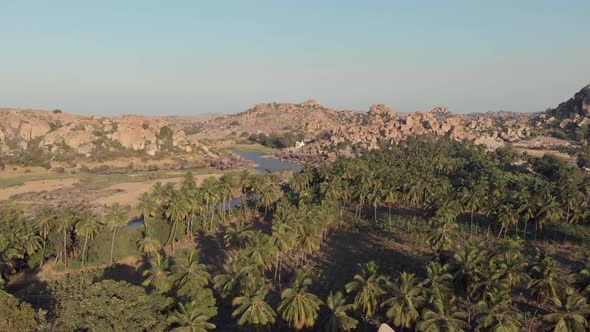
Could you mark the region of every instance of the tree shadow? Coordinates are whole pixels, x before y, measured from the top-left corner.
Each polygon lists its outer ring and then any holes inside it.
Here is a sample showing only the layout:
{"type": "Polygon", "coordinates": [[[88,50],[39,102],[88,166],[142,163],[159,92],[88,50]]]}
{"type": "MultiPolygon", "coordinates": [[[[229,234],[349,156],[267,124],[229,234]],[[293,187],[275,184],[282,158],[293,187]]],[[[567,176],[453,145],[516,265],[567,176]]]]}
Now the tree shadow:
{"type": "Polygon", "coordinates": [[[57,301],[51,290],[48,283],[39,279],[36,275],[39,271],[39,269],[37,269],[33,272],[35,276],[14,284],[9,285],[5,288],[7,292],[21,300],[27,302],[32,305],[33,308],[47,311],[51,317],[55,314],[54,310],[57,301]]]}
{"type": "Polygon", "coordinates": [[[114,263],[113,266],[105,268],[105,269],[100,279],[102,280],[109,279],[116,281],[124,281],[134,285],[139,285],[143,282],[144,278],[142,274],[148,264],[147,259],[144,257],[141,265],[136,268],[136,267],[126,264],[122,264],[114,263]]]}
{"type": "Polygon", "coordinates": [[[219,231],[213,234],[200,234],[196,239],[199,249],[199,261],[214,268],[210,272],[215,275],[223,272],[223,264],[226,258],[226,254],[223,245],[224,241],[223,237],[225,233],[225,229],[224,231],[219,231]]]}
{"type": "Polygon", "coordinates": [[[399,235],[393,232],[373,230],[369,232],[354,232],[343,230],[339,230],[330,235],[329,239],[321,250],[320,254],[314,256],[312,260],[315,268],[319,272],[321,284],[317,284],[316,291],[324,297],[331,291],[344,290],[344,285],[352,280],[353,276],[359,272],[359,265],[372,260],[379,266],[380,273],[391,278],[397,277],[401,271],[414,273],[420,276],[425,276],[424,266],[431,257],[427,254],[409,246],[405,247],[400,244],[404,241],[399,235]],[[410,254],[413,250],[414,254],[410,254]]]}

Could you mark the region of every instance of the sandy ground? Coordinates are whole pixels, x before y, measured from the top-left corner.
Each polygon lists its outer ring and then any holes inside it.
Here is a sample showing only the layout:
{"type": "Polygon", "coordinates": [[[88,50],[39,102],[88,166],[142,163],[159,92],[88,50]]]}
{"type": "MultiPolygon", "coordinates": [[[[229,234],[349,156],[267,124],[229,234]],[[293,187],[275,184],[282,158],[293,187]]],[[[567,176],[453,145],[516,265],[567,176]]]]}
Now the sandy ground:
{"type": "MultiPolygon", "coordinates": [[[[139,196],[143,193],[151,190],[152,186],[159,181],[164,184],[169,182],[176,183],[181,182],[182,177],[171,178],[151,181],[126,183],[119,183],[103,189],[106,190],[117,190],[117,193],[104,197],[99,198],[94,201],[97,204],[103,204],[110,205],[114,203],[118,203],[124,206],[130,205],[132,207],[137,206],[139,196]]],[[[205,179],[212,176],[219,177],[220,173],[212,173],[214,174],[196,175],[194,176],[196,183],[199,184],[205,179]]]]}
{"type": "Polygon", "coordinates": [[[23,184],[23,185],[5,188],[0,189],[0,200],[8,200],[12,195],[30,192],[50,191],[62,188],[71,187],[80,180],[76,178],[66,178],[64,179],[51,179],[45,180],[29,181],[23,184]]]}

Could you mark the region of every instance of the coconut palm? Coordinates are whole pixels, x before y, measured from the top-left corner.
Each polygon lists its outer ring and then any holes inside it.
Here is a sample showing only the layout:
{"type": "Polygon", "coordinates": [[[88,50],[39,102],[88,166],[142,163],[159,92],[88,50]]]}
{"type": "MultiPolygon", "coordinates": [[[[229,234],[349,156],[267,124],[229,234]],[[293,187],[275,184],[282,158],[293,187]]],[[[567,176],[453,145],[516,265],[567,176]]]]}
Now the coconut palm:
{"type": "Polygon", "coordinates": [[[149,228],[149,224],[150,218],[154,216],[157,210],[157,204],[156,200],[153,195],[151,195],[145,192],[140,195],[138,204],[136,209],[143,219],[144,224],[147,230],[149,228]]]}
{"type": "Polygon", "coordinates": [[[422,315],[422,320],[417,326],[418,330],[425,332],[459,332],[467,330],[470,326],[467,322],[468,313],[461,311],[453,304],[454,298],[449,299],[445,297],[433,299],[430,307],[425,309],[422,315]]]}
{"type": "Polygon", "coordinates": [[[451,291],[451,281],[453,280],[453,276],[448,272],[448,265],[442,265],[438,262],[432,261],[426,266],[427,277],[424,281],[424,285],[428,286],[427,288],[431,295],[440,295],[440,296],[449,294],[451,291]]]}
{"type": "Polygon", "coordinates": [[[460,200],[463,205],[470,213],[470,235],[473,229],[474,216],[475,212],[481,208],[482,202],[483,193],[480,186],[474,186],[470,187],[464,187],[462,193],[461,191],[460,200]]]}
{"type": "Polygon", "coordinates": [[[209,322],[211,316],[202,308],[201,304],[193,300],[188,303],[178,303],[178,309],[171,313],[168,317],[168,321],[173,327],[171,331],[186,332],[204,332],[215,329],[215,325],[209,322]]]}
{"type": "Polygon", "coordinates": [[[344,294],[339,291],[335,293],[330,292],[325,304],[329,312],[328,313],[323,321],[322,325],[325,332],[345,332],[350,331],[356,328],[358,324],[357,320],[349,316],[348,312],[354,308],[354,304],[347,304],[344,294]]]}
{"type": "Polygon", "coordinates": [[[388,308],[386,315],[393,323],[393,324],[402,328],[408,328],[414,324],[420,315],[419,311],[424,303],[424,299],[422,296],[422,284],[418,282],[414,274],[402,272],[400,276],[399,284],[390,285],[394,295],[383,302],[381,306],[388,308]]]}
{"type": "Polygon", "coordinates": [[[211,276],[208,271],[210,269],[204,264],[199,263],[197,250],[186,250],[181,253],[174,261],[172,269],[179,284],[184,284],[190,282],[192,282],[201,287],[206,286],[211,278],[211,276]]]}
{"type": "Polygon", "coordinates": [[[558,297],[553,297],[552,300],[555,308],[552,313],[546,315],[542,318],[544,320],[552,325],[553,331],[558,332],[579,332],[588,331],[589,326],[586,318],[590,313],[590,306],[585,298],[575,292],[571,289],[567,289],[565,296],[563,300],[558,297]]]}
{"type": "Polygon", "coordinates": [[[76,225],[75,230],[76,235],[80,237],[84,237],[84,241],[82,255],[82,266],[85,267],[86,257],[87,244],[89,239],[93,239],[95,236],[99,234],[102,227],[102,224],[99,218],[95,215],[91,209],[86,209],[79,215],[79,221],[76,225]]]}
{"type": "Polygon", "coordinates": [[[431,229],[430,233],[428,237],[428,241],[432,250],[439,256],[443,251],[448,250],[452,247],[455,238],[457,234],[458,226],[457,222],[450,218],[436,218],[431,221],[431,229]]]}
{"type": "Polygon", "coordinates": [[[169,262],[168,258],[162,256],[161,254],[157,253],[155,257],[150,261],[150,268],[143,272],[143,276],[146,278],[142,284],[144,286],[151,286],[158,290],[159,292],[164,293],[168,292],[172,286],[171,274],[169,270],[169,262]]]}
{"type": "Polygon", "coordinates": [[[287,223],[281,222],[274,222],[272,226],[271,244],[276,254],[275,272],[274,275],[275,280],[278,279],[279,287],[281,287],[281,271],[283,255],[289,251],[293,248],[295,242],[291,232],[291,227],[287,223]]]}
{"type": "Polygon", "coordinates": [[[234,186],[234,179],[231,174],[225,173],[219,179],[219,192],[222,203],[222,216],[224,223],[226,216],[226,205],[228,201],[231,197],[234,186]]]}
{"type": "Polygon", "coordinates": [[[155,237],[148,232],[145,235],[142,239],[138,241],[138,247],[141,252],[146,255],[152,257],[159,253],[162,248],[162,243],[155,237]]]}
{"type": "Polygon", "coordinates": [[[292,286],[284,290],[281,294],[281,301],[278,307],[278,310],[281,314],[283,318],[289,325],[294,327],[296,330],[300,330],[305,327],[313,327],[318,317],[318,312],[322,301],[315,295],[309,292],[308,291],[308,286],[312,283],[312,279],[303,273],[298,273],[292,286]]]}
{"type": "Polygon", "coordinates": [[[247,245],[254,235],[254,231],[252,230],[251,225],[246,223],[242,219],[233,226],[228,227],[224,236],[224,241],[227,248],[237,247],[238,248],[243,247],[247,245]]]}
{"type": "Polygon", "coordinates": [[[554,298],[558,298],[560,292],[563,287],[563,282],[560,277],[559,272],[559,266],[557,262],[548,255],[543,252],[537,253],[537,262],[533,265],[531,273],[532,277],[528,284],[528,288],[531,290],[532,294],[536,296],[537,302],[543,304],[549,299],[554,298]]]}
{"type": "Polygon", "coordinates": [[[232,317],[237,317],[238,319],[237,323],[242,326],[247,325],[260,332],[276,322],[276,313],[272,308],[265,300],[268,291],[264,288],[262,288],[255,293],[248,295],[244,295],[234,298],[231,305],[238,307],[232,312],[232,317]]]}
{"type": "Polygon", "coordinates": [[[385,292],[383,287],[386,281],[385,277],[379,274],[377,264],[373,261],[368,262],[368,263],[360,265],[360,272],[353,277],[353,281],[349,282],[345,286],[347,293],[356,293],[354,301],[355,308],[359,308],[363,313],[365,320],[373,316],[379,307],[380,298],[385,292]]]}
{"type": "Polygon", "coordinates": [[[483,300],[477,303],[475,308],[479,315],[476,331],[505,332],[519,332],[521,328],[520,322],[522,315],[512,308],[510,298],[507,292],[501,291],[496,292],[487,293],[483,300]]]}
{"type": "Polygon", "coordinates": [[[456,266],[454,276],[454,282],[457,289],[468,294],[469,294],[469,285],[473,283],[478,272],[478,269],[486,259],[487,251],[480,249],[477,243],[471,242],[459,249],[453,256],[453,265],[456,266]]]}
{"type": "Polygon", "coordinates": [[[121,205],[115,203],[108,208],[104,218],[105,222],[107,226],[112,232],[112,239],[109,265],[112,265],[113,261],[113,255],[116,233],[118,229],[125,226],[128,221],[126,212],[121,205]]]}
{"type": "Polygon", "coordinates": [[[47,239],[52,227],[55,220],[55,214],[53,210],[48,206],[44,204],[38,211],[35,219],[37,227],[41,235],[45,246],[47,239]]]}
{"type": "Polygon", "coordinates": [[[165,212],[166,217],[172,222],[172,224],[169,237],[165,246],[170,245],[174,252],[174,244],[176,240],[176,236],[178,224],[186,218],[190,209],[190,205],[183,192],[178,191],[174,191],[171,195],[169,205],[165,212]]]}
{"type": "Polygon", "coordinates": [[[71,229],[74,225],[76,221],[75,215],[71,209],[67,208],[63,208],[58,216],[57,221],[56,229],[59,233],[63,234],[63,253],[62,251],[64,266],[67,266],[67,246],[69,239],[71,229]]]}
{"type": "Polygon", "coordinates": [[[528,190],[523,189],[517,194],[518,202],[518,206],[517,211],[520,215],[524,221],[523,238],[526,240],[528,222],[532,220],[537,214],[537,205],[534,198],[528,190]]]}
{"type": "Polygon", "coordinates": [[[522,282],[528,282],[530,278],[526,272],[528,264],[523,255],[517,251],[506,251],[501,255],[494,257],[497,263],[497,269],[495,272],[494,278],[507,281],[505,282],[509,290],[513,289],[522,282]]]}

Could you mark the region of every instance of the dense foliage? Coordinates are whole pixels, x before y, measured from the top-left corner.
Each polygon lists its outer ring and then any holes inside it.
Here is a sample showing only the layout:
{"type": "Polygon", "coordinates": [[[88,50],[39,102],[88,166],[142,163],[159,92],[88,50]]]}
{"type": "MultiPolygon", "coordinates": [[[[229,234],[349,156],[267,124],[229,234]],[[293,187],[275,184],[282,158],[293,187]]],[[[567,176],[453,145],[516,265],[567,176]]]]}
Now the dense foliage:
{"type": "Polygon", "coordinates": [[[590,260],[578,253],[558,256],[551,249],[563,242],[587,255],[590,178],[566,162],[551,156],[525,158],[509,150],[488,151],[469,142],[417,139],[398,146],[385,146],[380,150],[365,153],[363,157],[304,167],[287,183],[282,183],[277,175],[243,173],[207,179],[199,186],[188,172],[179,186],[157,183],[149,193],[142,194],[137,210],[145,222],[138,230],[127,230],[123,208],[115,204],[102,212],[41,208],[34,218],[27,218],[17,209],[3,209],[0,215],[0,248],[4,281],[20,271],[29,271],[53,258],[72,272],[49,289],[55,301],[50,304],[49,326],[69,330],[171,330],[204,331],[218,329],[322,330],[329,331],[373,330],[378,323],[386,322],[400,330],[439,331],[588,331],[590,284],[590,260]],[[381,265],[379,257],[349,262],[357,271],[330,279],[317,267],[323,256],[334,250],[331,240],[338,232],[375,233],[400,243],[410,235],[417,239],[410,249],[428,256],[417,267],[381,265]],[[116,281],[109,277],[110,265],[125,256],[115,248],[128,246],[134,242],[145,263],[137,268],[139,280],[116,281]],[[97,274],[87,278],[77,264],[91,264],[97,274]]]}

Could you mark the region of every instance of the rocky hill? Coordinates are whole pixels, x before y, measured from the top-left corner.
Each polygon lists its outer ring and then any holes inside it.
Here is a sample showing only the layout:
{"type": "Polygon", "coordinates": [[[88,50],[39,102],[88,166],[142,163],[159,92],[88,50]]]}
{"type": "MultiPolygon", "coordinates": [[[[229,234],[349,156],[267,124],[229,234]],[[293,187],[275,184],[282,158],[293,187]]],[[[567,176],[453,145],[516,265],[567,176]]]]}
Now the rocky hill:
{"type": "Polygon", "coordinates": [[[184,131],[177,129],[169,119],[131,115],[113,117],[72,115],[58,110],[50,111],[10,109],[0,109],[0,158],[9,162],[47,162],[53,160],[74,160],[78,158],[86,158],[105,160],[131,156],[158,157],[188,154],[196,154],[205,159],[215,159],[219,156],[202,144],[188,139],[184,131]]]}
{"type": "Polygon", "coordinates": [[[447,136],[459,140],[466,139],[493,146],[495,142],[514,142],[528,137],[531,133],[531,129],[529,125],[530,114],[499,112],[464,114],[456,114],[449,112],[446,107],[437,107],[428,112],[418,112],[404,115],[398,114],[387,106],[379,104],[371,106],[368,112],[359,114],[346,124],[342,124],[326,128],[327,132],[323,137],[305,142],[305,146],[288,148],[278,154],[281,158],[305,161],[328,160],[333,160],[339,155],[352,155],[356,151],[377,149],[381,142],[398,143],[413,136],[428,135],[439,137],[447,136]]]}
{"type": "Polygon", "coordinates": [[[556,136],[563,136],[563,138],[570,138],[576,140],[588,139],[586,129],[590,124],[590,85],[587,85],[578,92],[570,99],[560,104],[556,107],[536,116],[533,120],[534,126],[538,128],[552,129],[556,136]]]}
{"type": "Polygon", "coordinates": [[[185,131],[189,134],[192,139],[201,140],[217,140],[231,138],[246,138],[251,135],[282,135],[287,133],[302,134],[309,139],[332,127],[355,122],[358,115],[354,112],[348,111],[338,111],[330,109],[319,104],[313,99],[299,104],[285,103],[271,103],[259,104],[243,112],[235,114],[222,116],[195,124],[191,124],[192,127],[185,127],[185,131]]]}

